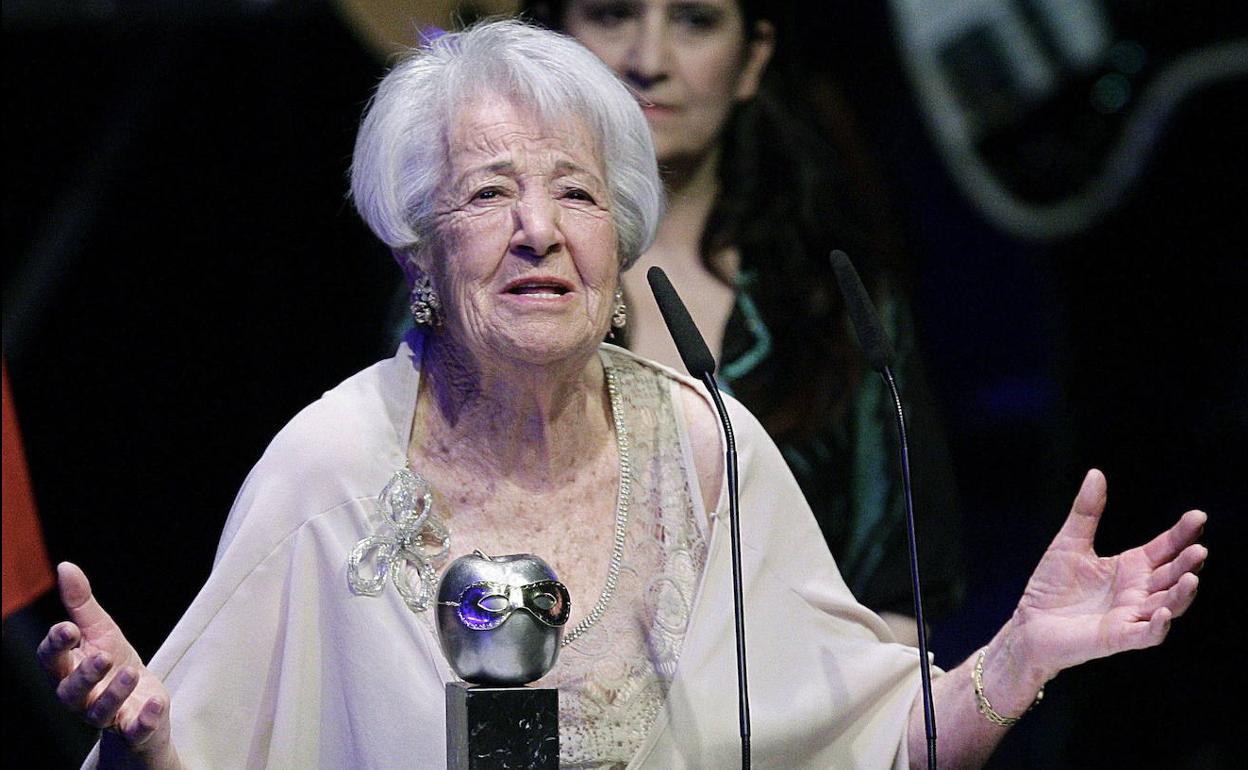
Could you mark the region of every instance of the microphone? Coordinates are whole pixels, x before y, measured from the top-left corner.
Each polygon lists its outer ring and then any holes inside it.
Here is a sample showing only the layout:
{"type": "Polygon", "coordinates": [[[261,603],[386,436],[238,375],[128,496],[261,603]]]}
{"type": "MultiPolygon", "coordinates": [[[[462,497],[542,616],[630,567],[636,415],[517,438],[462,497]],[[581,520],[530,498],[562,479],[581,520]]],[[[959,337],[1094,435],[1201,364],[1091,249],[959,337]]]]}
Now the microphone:
{"type": "Polygon", "coordinates": [[[907,439],[904,414],[897,386],[891,369],[895,354],[872,303],[857,273],[844,251],[834,250],[830,256],[831,264],[855,332],[866,359],[873,369],[880,373],[891,393],[899,435],[900,454],[913,598],[921,662],[920,666],[928,758],[928,767],[932,770],[936,769],[936,730],[931,687],[931,677],[925,625],[923,618],[907,439]]]}
{"type": "Polygon", "coordinates": [[[664,271],[656,265],[648,271],[647,278],[659,308],[677,349],[690,375],[697,379],[705,379],[707,375],[713,376],[716,365],[707,345],[664,271]]]}
{"type": "Polygon", "coordinates": [[[861,279],[844,251],[836,250],[831,253],[831,263],[858,341],[866,359],[875,371],[882,373],[892,365],[895,355],[892,345],[884,331],[861,279]]]}
{"type": "Polygon", "coordinates": [[[750,725],[746,660],[739,516],[738,465],[733,430],[714,375],[715,361],[704,340],[662,268],[654,266],[647,273],[647,278],[662,315],[680,355],[690,375],[702,381],[709,391],[724,430],[726,442],[726,468],[728,484],[729,512],[738,684],[742,769],[750,769],[750,725]]]}

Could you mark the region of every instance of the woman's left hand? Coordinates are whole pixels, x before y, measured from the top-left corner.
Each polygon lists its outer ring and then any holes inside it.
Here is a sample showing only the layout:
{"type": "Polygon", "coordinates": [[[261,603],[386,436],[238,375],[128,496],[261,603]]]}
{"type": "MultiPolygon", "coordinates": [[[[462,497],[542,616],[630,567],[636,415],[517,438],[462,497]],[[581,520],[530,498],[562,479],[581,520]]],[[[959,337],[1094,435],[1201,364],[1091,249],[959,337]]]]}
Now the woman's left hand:
{"type": "Polygon", "coordinates": [[[1194,600],[1198,583],[1197,575],[1207,557],[1207,549],[1197,542],[1208,516],[1199,510],[1186,511],[1173,526],[1144,545],[1104,558],[1093,551],[1094,536],[1106,503],[1107,483],[1100,471],[1093,469],[1087,473],[1067,520],[1033,572],[1013,619],[1026,640],[1029,662],[1050,678],[1065,668],[1126,650],[1147,648],[1159,644],[1167,635],[1172,619],[1182,615],[1194,600]]]}

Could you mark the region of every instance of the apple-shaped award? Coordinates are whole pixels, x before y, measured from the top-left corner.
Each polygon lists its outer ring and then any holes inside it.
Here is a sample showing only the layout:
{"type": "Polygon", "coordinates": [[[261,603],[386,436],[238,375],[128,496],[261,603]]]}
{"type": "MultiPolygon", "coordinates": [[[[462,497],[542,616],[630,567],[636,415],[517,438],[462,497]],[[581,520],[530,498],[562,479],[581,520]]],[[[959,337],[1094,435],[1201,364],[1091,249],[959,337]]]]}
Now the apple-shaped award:
{"type": "Polygon", "coordinates": [[[446,701],[448,770],[519,768],[539,770],[558,768],[558,694],[556,688],[536,688],[524,686],[546,674],[555,665],[570,607],[568,592],[545,562],[536,556],[525,554],[490,557],[477,550],[450,563],[441,579],[437,595],[437,628],[441,647],[454,672],[465,681],[446,684],[446,701]]]}

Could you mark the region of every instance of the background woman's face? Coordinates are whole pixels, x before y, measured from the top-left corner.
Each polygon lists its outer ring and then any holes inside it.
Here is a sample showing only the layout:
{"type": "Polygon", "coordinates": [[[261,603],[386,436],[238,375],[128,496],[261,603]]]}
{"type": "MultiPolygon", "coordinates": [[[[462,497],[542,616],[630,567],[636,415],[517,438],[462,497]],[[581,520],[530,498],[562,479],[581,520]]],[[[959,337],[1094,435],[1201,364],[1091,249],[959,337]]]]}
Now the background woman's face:
{"type": "Polygon", "coordinates": [[[449,168],[436,204],[435,243],[421,267],[431,274],[444,306],[445,332],[477,359],[503,358],[543,364],[593,350],[608,330],[619,270],[616,230],[612,219],[606,178],[596,142],[584,125],[548,126],[501,98],[483,99],[463,109],[452,126],[449,138],[449,168]]]}
{"type": "Polygon", "coordinates": [[[735,0],[573,0],[568,4],[564,22],[567,30],[629,82],[652,106],[642,106],[654,135],[659,162],[703,155],[713,148],[733,105],[753,96],[771,51],[770,27],[764,24],[763,35],[748,41],[741,12],[735,0]]]}

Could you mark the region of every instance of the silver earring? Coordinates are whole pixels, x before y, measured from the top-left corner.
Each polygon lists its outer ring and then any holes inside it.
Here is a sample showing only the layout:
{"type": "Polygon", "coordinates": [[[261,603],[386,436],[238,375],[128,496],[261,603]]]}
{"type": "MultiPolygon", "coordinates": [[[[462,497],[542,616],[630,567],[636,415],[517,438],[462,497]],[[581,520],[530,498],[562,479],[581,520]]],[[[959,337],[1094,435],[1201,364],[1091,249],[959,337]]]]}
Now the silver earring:
{"type": "Polygon", "coordinates": [[[627,308],[623,298],[622,289],[618,288],[615,292],[615,305],[611,321],[612,328],[621,329],[625,327],[627,323],[627,308]]]}
{"type": "Polygon", "coordinates": [[[441,309],[441,302],[428,276],[422,273],[415,278],[410,293],[410,302],[409,309],[416,325],[434,328],[441,326],[442,322],[441,309]]]}

